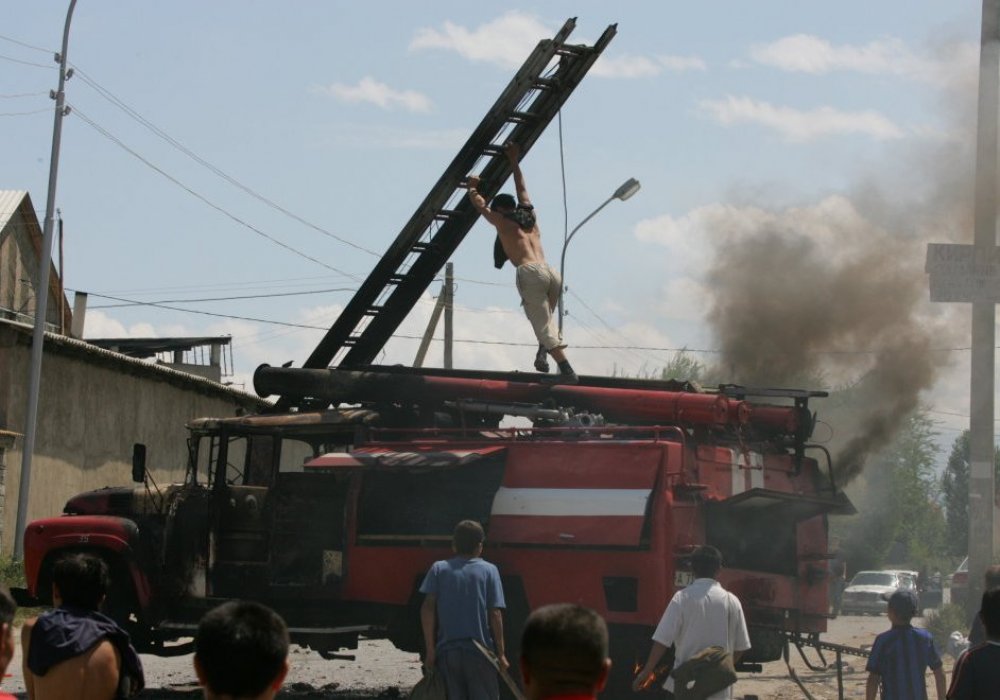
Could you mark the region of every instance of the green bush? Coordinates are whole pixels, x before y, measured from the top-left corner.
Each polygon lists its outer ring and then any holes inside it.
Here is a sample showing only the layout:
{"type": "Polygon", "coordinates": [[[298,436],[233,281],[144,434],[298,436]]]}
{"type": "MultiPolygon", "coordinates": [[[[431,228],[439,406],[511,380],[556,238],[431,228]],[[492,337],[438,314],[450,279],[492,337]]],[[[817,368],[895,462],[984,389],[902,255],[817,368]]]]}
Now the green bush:
{"type": "Polygon", "coordinates": [[[925,619],[925,628],[932,633],[939,652],[943,653],[947,648],[947,643],[952,632],[958,631],[965,635],[969,632],[970,622],[963,607],[958,605],[948,604],[935,611],[928,613],[925,619]]]}
{"type": "Polygon", "coordinates": [[[26,584],[23,563],[10,557],[4,557],[0,559],[0,583],[8,587],[24,587],[26,584]]]}

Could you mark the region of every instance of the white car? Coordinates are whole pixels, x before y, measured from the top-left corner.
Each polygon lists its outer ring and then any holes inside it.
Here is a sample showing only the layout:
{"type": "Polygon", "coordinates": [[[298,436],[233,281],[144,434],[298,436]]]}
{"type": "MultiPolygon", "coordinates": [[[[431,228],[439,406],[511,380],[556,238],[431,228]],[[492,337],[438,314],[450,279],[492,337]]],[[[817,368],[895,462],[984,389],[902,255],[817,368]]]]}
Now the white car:
{"type": "Polygon", "coordinates": [[[887,606],[887,598],[898,589],[908,587],[907,582],[903,581],[902,576],[897,571],[861,571],[855,575],[842,595],[841,614],[882,614],[886,612],[887,606]]]}

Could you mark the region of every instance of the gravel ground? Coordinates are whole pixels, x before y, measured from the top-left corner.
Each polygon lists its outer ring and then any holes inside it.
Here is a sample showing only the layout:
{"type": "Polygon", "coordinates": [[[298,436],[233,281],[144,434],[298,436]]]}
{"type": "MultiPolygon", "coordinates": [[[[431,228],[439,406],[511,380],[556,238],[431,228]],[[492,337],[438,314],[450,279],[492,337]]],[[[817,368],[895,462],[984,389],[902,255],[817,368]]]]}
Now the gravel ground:
{"type": "MultiPolygon", "coordinates": [[[[400,652],[383,640],[361,640],[355,654],[357,660],[325,660],[309,650],[293,647],[290,657],[291,670],[280,697],[301,698],[335,698],[342,700],[406,697],[421,675],[419,659],[416,654],[400,652]]],[[[142,698],[185,698],[200,697],[193,670],[191,654],[171,659],[144,655],[143,660],[148,687],[142,698]]],[[[734,697],[787,700],[805,697],[788,675],[788,669],[782,661],[766,664],[761,674],[743,674],[735,687],[734,697]]],[[[826,641],[857,647],[870,645],[876,634],[889,628],[886,617],[844,616],[830,622],[829,631],[824,637],[826,641]]],[[[838,697],[835,671],[814,672],[809,670],[793,649],[792,665],[815,700],[833,700],[838,697]]],[[[844,657],[845,698],[863,698],[866,677],[863,658],[844,657]]],[[[24,688],[19,650],[2,684],[4,690],[24,697],[24,688]]],[[[945,658],[946,669],[950,678],[951,659],[945,658]]],[[[832,665],[833,654],[826,654],[832,665]]],[[[813,651],[809,660],[816,659],[813,651]]]]}

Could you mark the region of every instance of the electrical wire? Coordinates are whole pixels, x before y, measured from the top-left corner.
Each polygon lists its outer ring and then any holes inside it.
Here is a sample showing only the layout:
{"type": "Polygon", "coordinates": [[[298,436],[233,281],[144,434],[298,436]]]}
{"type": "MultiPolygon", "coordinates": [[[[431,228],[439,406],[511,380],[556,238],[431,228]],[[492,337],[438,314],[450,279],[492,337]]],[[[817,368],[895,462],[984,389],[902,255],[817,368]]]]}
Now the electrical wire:
{"type": "Polygon", "coordinates": [[[309,295],[339,292],[354,292],[355,288],[335,288],[329,289],[276,293],[220,297],[185,299],[175,299],[159,300],[155,302],[129,302],[125,303],[91,306],[92,309],[121,308],[152,303],[159,304],[213,302],[271,298],[309,295]]]}
{"type": "Polygon", "coordinates": [[[158,173],[165,178],[207,205],[244,227],[284,249],[292,253],[360,283],[361,279],[351,274],[339,269],[303,252],[265,232],[218,205],[157,166],[135,151],[103,127],[96,123],[74,105],[69,105],[74,114],[100,134],[158,173]]]}
{"type": "Polygon", "coordinates": [[[5,55],[0,54],[0,59],[19,64],[53,70],[56,69],[56,66],[42,64],[15,58],[5,55]]]}
{"type": "Polygon", "coordinates": [[[13,38],[2,34],[0,34],[0,39],[26,48],[53,55],[57,52],[52,50],[30,44],[13,38]]]}
{"type": "Polygon", "coordinates": [[[48,112],[53,109],[50,107],[43,108],[29,111],[15,112],[8,112],[4,113],[0,112],[0,117],[6,117],[21,116],[37,114],[44,112],[48,112]]]}
{"type": "Polygon", "coordinates": [[[305,219],[256,191],[203,158],[157,126],[104,87],[77,66],[73,65],[77,76],[101,96],[119,108],[162,140],[227,182],[273,209],[318,232],[343,244],[376,257],[380,257],[380,254],[333,233],[305,219]]]}
{"type": "Polygon", "coordinates": [[[8,93],[6,94],[0,93],[0,99],[12,99],[29,97],[42,96],[48,95],[48,92],[44,91],[38,91],[40,92],[24,93],[8,93]]]}

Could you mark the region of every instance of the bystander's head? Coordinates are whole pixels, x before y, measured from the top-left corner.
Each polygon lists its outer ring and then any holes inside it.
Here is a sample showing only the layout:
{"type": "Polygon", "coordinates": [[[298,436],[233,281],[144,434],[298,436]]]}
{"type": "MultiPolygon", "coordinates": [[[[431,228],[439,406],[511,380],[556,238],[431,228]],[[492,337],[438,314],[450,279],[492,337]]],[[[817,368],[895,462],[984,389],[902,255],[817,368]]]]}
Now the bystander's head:
{"type": "Polygon", "coordinates": [[[897,625],[902,625],[909,624],[910,620],[917,614],[918,604],[918,600],[916,595],[912,590],[900,589],[894,592],[887,598],[888,604],[888,616],[892,624],[897,625]]]}
{"type": "Polygon", "coordinates": [[[691,562],[692,570],[696,578],[715,578],[722,566],[722,557],[720,552],[716,547],[705,545],[697,548],[691,555],[691,562]]]}
{"type": "Polygon", "coordinates": [[[461,556],[472,557],[478,556],[481,552],[485,537],[484,531],[480,523],[473,520],[463,520],[456,525],[453,535],[453,548],[456,554],[461,556]]]}
{"type": "Polygon", "coordinates": [[[53,592],[53,602],[58,606],[66,606],[95,611],[99,609],[106,596],[109,585],[109,570],[106,562],[100,557],[85,553],[76,553],[64,556],[55,563],[52,574],[53,592]]]}
{"type": "Polygon", "coordinates": [[[527,697],[532,700],[565,695],[595,695],[605,687],[611,663],[608,653],[608,631],[604,620],[593,610],[574,604],[553,604],[536,609],[527,619],[522,636],[521,651],[521,670],[527,697]]]}
{"type": "Polygon", "coordinates": [[[208,612],[201,620],[196,634],[194,663],[197,676],[206,698],[210,700],[221,697],[248,699],[272,699],[281,687],[288,670],[287,658],[289,643],[288,630],[282,618],[265,606],[249,601],[232,601],[223,604],[208,612]]]}
{"type": "Polygon", "coordinates": [[[1000,565],[991,565],[985,570],[984,579],[984,590],[989,590],[997,588],[1000,588],[1000,565]]]}
{"type": "Polygon", "coordinates": [[[983,593],[979,615],[985,629],[987,638],[990,640],[1000,642],[1000,588],[992,588],[983,593]]]}

